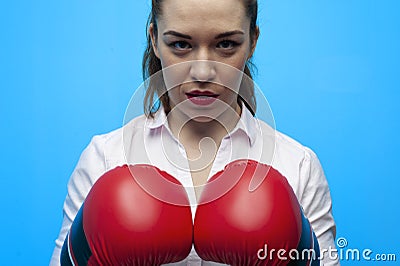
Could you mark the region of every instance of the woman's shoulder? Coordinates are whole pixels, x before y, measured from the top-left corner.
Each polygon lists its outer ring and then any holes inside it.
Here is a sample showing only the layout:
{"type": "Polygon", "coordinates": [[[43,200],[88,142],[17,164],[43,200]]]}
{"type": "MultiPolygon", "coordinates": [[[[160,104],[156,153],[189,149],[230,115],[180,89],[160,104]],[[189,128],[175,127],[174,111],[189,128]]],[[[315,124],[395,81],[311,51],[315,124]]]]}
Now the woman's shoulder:
{"type": "Polygon", "coordinates": [[[122,141],[124,135],[127,134],[134,134],[141,131],[146,123],[147,119],[145,115],[141,115],[134,118],[120,127],[106,133],[98,134],[93,136],[92,141],[92,143],[103,145],[111,144],[111,145],[122,141]]]}
{"type": "Polygon", "coordinates": [[[272,161],[271,165],[287,178],[294,190],[297,196],[302,195],[306,183],[307,183],[312,172],[322,172],[322,170],[316,155],[311,149],[292,137],[278,130],[269,128],[268,124],[261,127],[263,132],[272,132],[274,133],[263,134],[262,140],[264,139],[263,150],[268,149],[265,144],[269,142],[264,140],[270,137],[269,143],[274,142],[272,146],[274,147],[272,158],[266,158],[272,161]]]}
{"type": "Polygon", "coordinates": [[[125,162],[124,146],[127,146],[126,141],[135,137],[137,138],[139,134],[143,134],[144,130],[143,129],[146,124],[147,119],[145,115],[141,115],[132,119],[124,125],[118,128],[106,133],[93,136],[86,150],[89,150],[91,154],[98,154],[98,156],[104,159],[106,163],[106,168],[112,167],[120,164],[125,162]]]}
{"type": "Polygon", "coordinates": [[[299,141],[288,135],[277,130],[276,131],[276,140],[277,144],[281,146],[285,149],[292,150],[290,151],[302,154],[307,157],[315,156],[315,154],[312,149],[299,141]]]}
{"type": "Polygon", "coordinates": [[[277,129],[273,128],[265,122],[261,121],[260,125],[263,142],[268,143],[272,140],[275,145],[275,152],[278,152],[292,155],[289,157],[298,157],[304,159],[304,157],[310,158],[316,156],[312,149],[302,143],[291,136],[277,129]],[[271,140],[268,141],[264,140],[267,138],[271,140]]]}

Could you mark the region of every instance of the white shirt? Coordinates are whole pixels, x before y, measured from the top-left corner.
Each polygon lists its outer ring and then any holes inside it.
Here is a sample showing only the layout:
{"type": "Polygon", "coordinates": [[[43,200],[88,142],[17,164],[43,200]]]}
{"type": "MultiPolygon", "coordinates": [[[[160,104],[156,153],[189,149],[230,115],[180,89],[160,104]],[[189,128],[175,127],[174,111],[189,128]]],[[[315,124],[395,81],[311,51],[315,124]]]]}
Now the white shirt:
{"type": "MultiPolygon", "coordinates": [[[[50,265],[59,265],[61,248],[70,227],[78,211],[91,188],[98,178],[107,171],[125,164],[145,163],[153,165],[177,178],[185,187],[191,203],[193,218],[196,210],[196,198],[184,148],[170,131],[164,111],[161,107],[153,119],[147,118],[143,115],[134,119],[122,127],[107,134],[95,136],[83,152],[77,165],[68,183],[68,193],[65,200],[63,210],[64,216],[62,225],[51,260],[50,265]]],[[[334,240],[336,232],[336,228],[332,213],[332,206],[329,188],[323,170],[317,157],[313,151],[285,135],[273,129],[262,121],[252,116],[248,109],[244,107],[239,121],[231,133],[224,137],[217,152],[209,177],[221,170],[230,162],[239,159],[251,159],[271,165],[286,177],[302,207],[305,215],[309,220],[316,235],[321,249],[335,248],[334,240]]],[[[188,265],[192,266],[209,265],[222,265],[217,263],[202,261],[193,248],[190,254],[184,261],[167,265],[188,265]]],[[[338,260],[331,260],[325,256],[323,265],[339,265],[338,260]]]]}

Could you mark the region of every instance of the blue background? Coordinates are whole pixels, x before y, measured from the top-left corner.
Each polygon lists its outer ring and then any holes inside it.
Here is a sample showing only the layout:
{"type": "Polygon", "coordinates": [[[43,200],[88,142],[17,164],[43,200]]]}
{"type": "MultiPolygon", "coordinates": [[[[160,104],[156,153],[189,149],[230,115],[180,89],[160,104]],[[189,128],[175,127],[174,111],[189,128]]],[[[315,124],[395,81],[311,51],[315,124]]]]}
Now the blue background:
{"type": "MultiPolygon", "coordinates": [[[[2,3],[0,20],[1,38],[0,60],[1,90],[0,102],[1,122],[1,183],[0,256],[2,265],[48,265],[62,219],[62,207],[66,192],[66,185],[82,151],[93,135],[107,132],[122,126],[125,109],[133,92],[141,83],[141,58],[145,43],[145,27],[150,1],[128,1],[80,0],[60,1],[38,0],[34,1],[7,1],[2,3]]],[[[400,240],[398,196],[400,155],[399,151],[400,41],[400,1],[350,0],[323,1],[299,0],[273,0],[260,2],[260,19],[261,35],[255,57],[259,72],[255,79],[268,99],[274,113],[277,129],[310,147],[318,154],[325,171],[332,193],[338,237],[346,237],[349,248],[371,249],[376,253],[395,253],[400,261],[400,240]]],[[[342,261],[342,265],[374,265],[374,262],[350,262],[342,261]]]]}

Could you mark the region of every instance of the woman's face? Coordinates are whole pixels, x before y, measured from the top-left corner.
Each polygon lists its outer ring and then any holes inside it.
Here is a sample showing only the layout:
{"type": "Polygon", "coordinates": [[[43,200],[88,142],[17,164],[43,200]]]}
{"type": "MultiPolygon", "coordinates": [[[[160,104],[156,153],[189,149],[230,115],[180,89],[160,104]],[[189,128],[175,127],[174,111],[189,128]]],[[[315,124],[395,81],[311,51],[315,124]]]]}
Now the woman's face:
{"type": "MultiPolygon", "coordinates": [[[[251,56],[254,49],[257,36],[251,43],[250,32],[250,19],[246,14],[246,10],[242,0],[163,0],[162,5],[162,14],[157,21],[158,30],[156,37],[153,25],[150,26],[150,31],[156,56],[160,59],[164,73],[164,80],[173,80],[174,85],[170,87],[166,81],[171,107],[172,108],[184,103],[186,115],[193,112],[199,115],[209,109],[215,108],[222,103],[234,110],[238,110],[237,97],[237,92],[240,82],[241,74],[244,69],[246,62],[251,56]]],[[[203,117],[202,121],[208,119],[203,117]]]]}

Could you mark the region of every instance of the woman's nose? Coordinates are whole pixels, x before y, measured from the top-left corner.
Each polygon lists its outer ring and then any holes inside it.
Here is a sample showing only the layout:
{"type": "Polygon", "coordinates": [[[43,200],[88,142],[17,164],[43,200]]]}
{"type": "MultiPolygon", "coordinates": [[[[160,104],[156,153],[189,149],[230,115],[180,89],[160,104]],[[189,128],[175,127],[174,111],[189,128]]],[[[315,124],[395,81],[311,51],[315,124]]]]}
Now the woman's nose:
{"type": "Polygon", "coordinates": [[[195,60],[191,63],[190,74],[193,81],[208,82],[214,80],[216,75],[215,62],[211,61],[206,53],[207,52],[203,52],[197,56],[195,60]]]}

